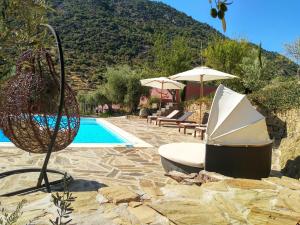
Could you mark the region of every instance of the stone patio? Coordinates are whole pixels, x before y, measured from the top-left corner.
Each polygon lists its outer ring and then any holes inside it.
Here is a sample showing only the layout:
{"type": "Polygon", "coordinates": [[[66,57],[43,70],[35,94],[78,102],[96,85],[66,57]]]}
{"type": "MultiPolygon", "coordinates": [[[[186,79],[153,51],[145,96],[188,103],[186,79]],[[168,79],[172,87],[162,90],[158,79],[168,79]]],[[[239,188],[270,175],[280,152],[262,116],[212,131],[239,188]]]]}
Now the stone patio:
{"type": "MultiPolygon", "coordinates": [[[[52,154],[48,168],[56,169],[68,172],[77,180],[81,180],[83,186],[92,185],[88,188],[97,190],[101,185],[111,185],[115,184],[129,186],[134,189],[138,188],[140,182],[151,182],[158,186],[163,186],[168,183],[172,183],[172,180],[164,176],[164,172],[160,163],[160,158],[157,152],[158,147],[163,144],[174,142],[200,142],[200,138],[194,138],[190,135],[181,135],[175,127],[160,127],[153,125],[147,124],[144,119],[107,118],[107,120],[126,131],[133,134],[152,145],[154,148],[122,148],[118,147],[114,148],[71,148],[52,154]]],[[[30,154],[21,150],[14,148],[0,148],[0,167],[1,171],[12,169],[35,167],[41,167],[44,159],[45,155],[30,154]]],[[[8,187],[18,187],[19,179],[6,179],[8,182],[1,182],[0,187],[0,194],[4,193],[8,187]]],[[[22,178],[28,185],[30,180],[24,174],[22,178]]],[[[35,183],[34,175],[32,173],[29,178],[35,183]]]]}
{"type": "MultiPolygon", "coordinates": [[[[73,193],[77,198],[73,204],[74,210],[71,224],[103,225],[114,224],[222,224],[287,224],[296,225],[300,216],[300,181],[288,178],[269,178],[265,181],[257,181],[234,179],[208,183],[200,187],[195,185],[183,185],[164,175],[157,150],[160,145],[173,142],[200,142],[201,139],[179,133],[175,127],[158,127],[154,125],[147,124],[144,119],[132,118],[107,118],[108,121],[133,134],[152,145],[152,148],[70,148],[52,155],[48,168],[64,170],[71,174],[75,179],[70,188],[73,193]]],[[[56,210],[51,200],[51,194],[39,192],[30,195],[5,198],[0,198],[3,207],[12,210],[23,199],[28,200],[23,209],[24,213],[17,224],[40,224],[50,224],[49,218],[55,218],[56,210]]],[[[19,168],[40,167],[45,155],[35,155],[27,153],[15,148],[0,148],[0,172],[19,168]]],[[[36,175],[19,175],[1,180],[0,187],[0,194],[20,188],[24,185],[34,185],[37,179],[36,175]]],[[[273,166],[276,170],[279,153],[274,151],[273,166]]]]}

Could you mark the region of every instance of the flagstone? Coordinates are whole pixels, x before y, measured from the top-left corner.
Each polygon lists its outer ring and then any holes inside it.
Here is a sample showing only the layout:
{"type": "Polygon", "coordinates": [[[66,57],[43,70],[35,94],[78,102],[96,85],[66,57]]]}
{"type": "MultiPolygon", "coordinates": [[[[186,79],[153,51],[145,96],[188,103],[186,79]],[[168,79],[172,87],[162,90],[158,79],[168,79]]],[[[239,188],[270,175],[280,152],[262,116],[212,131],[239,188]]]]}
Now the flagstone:
{"type": "Polygon", "coordinates": [[[123,186],[116,186],[112,187],[104,187],[99,189],[98,192],[99,193],[105,197],[110,202],[112,202],[116,204],[121,203],[128,203],[132,201],[135,201],[139,199],[139,195],[133,192],[127,188],[123,186]]]}
{"type": "MultiPolygon", "coordinates": [[[[74,148],[52,154],[49,164],[49,168],[55,168],[69,172],[75,179],[70,188],[77,198],[74,204],[74,212],[71,216],[74,224],[103,225],[149,224],[203,224],[207,225],[214,224],[296,224],[299,219],[299,191],[299,181],[285,177],[279,178],[268,178],[262,180],[229,179],[205,183],[200,186],[179,184],[174,180],[166,176],[161,164],[157,147],[161,144],[176,142],[201,142],[199,138],[181,134],[175,129],[147,125],[145,120],[135,119],[109,118],[107,120],[155,146],[150,148],[79,148],[74,148]],[[136,126],[139,129],[131,129],[136,126]]],[[[0,203],[11,211],[22,198],[29,200],[25,205],[23,215],[29,218],[36,218],[36,224],[46,224],[50,218],[54,218],[56,210],[48,193],[39,192],[35,194],[9,198],[0,198],[0,203]]],[[[0,166],[1,170],[36,167],[41,166],[45,155],[32,155],[15,148],[6,149],[0,148],[0,166]]],[[[6,178],[0,182],[0,192],[12,190],[11,187],[18,188],[30,183],[36,184],[37,175],[24,174],[15,179],[6,178]]],[[[25,224],[29,221],[20,220],[25,224]]]]}

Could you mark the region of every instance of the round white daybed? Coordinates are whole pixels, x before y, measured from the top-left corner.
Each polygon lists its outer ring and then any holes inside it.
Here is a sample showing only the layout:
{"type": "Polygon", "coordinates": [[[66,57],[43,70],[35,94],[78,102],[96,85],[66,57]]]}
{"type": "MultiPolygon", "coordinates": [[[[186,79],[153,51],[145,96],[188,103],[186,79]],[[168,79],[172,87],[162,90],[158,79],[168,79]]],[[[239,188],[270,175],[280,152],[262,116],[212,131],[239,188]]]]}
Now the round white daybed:
{"type": "Polygon", "coordinates": [[[174,170],[186,173],[198,172],[204,167],[206,171],[216,172],[227,176],[239,178],[258,179],[269,176],[271,170],[272,148],[272,142],[269,137],[264,116],[259,113],[251,104],[245,95],[240,94],[229,89],[222,85],[220,85],[217,90],[211,108],[206,131],[205,144],[195,143],[176,143],[164,145],[159,148],[159,154],[161,155],[162,165],[167,172],[174,170]]]}
{"type": "Polygon", "coordinates": [[[216,172],[229,176],[234,177],[254,179],[258,179],[269,176],[271,170],[272,148],[272,142],[269,137],[265,117],[255,109],[245,95],[237,93],[222,85],[219,85],[212,104],[206,132],[206,149],[205,170],[216,172]]]}
{"type": "Polygon", "coordinates": [[[158,150],[161,157],[162,164],[166,172],[169,172],[174,170],[185,173],[191,173],[198,172],[204,168],[205,154],[205,144],[199,143],[171,143],[173,144],[168,144],[160,146],[159,150],[158,150]]]}

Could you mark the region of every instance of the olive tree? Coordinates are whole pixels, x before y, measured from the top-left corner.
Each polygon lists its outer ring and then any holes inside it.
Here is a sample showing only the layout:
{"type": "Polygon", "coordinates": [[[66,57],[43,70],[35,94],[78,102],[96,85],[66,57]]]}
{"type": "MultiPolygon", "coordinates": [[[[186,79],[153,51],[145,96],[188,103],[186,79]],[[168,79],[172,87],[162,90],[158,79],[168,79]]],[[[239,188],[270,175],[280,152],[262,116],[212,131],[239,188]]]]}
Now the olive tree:
{"type": "Polygon", "coordinates": [[[273,66],[272,67],[272,62],[267,59],[263,56],[261,56],[260,51],[259,49],[252,49],[250,52],[249,56],[243,58],[241,63],[240,65],[241,71],[239,75],[241,84],[242,84],[245,93],[251,93],[259,90],[267,85],[272,79],[276,77],[276,72],[273,66]]]}
{"type": "Polygon", "coordinates": [[[143,95],[148,95],[149,91],[148,88],[141,86],[140,79],[143,79],[144,73],[140,70],[135,70],[131,68],[127,65],[118,66],[109,68],[105,74],[106,83],[105,84],[105,95],[109,101],[119,104],[123,104],[128,108],[130,112],[134,112],[137,108],[139,104],[140,98],[143,95]]]}
{"type": "MultiPolygon", "coordinates": [[[[45,0],[0,0],[0,44],[1,42],[0,51],[0,80],[10,76],[14,70],[14,66],[18,56],[24,51],[30,48],[38,47],[44,39],[46,31],[40,33],[40,24],[47,23],[46,14],[51,9],[46,5],[45,0]]],[[[47,43],[46,39],[44,43],[47,43]]]]}

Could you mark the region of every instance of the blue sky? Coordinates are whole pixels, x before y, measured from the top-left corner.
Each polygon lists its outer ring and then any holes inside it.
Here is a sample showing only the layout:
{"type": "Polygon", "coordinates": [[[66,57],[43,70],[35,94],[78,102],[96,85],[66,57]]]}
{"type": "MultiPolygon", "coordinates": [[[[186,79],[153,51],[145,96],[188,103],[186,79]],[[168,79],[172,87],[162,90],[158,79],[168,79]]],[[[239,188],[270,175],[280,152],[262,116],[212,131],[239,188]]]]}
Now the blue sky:
{"type": "MultiPolygon", "coordinates": [[[[257,44],[262,43],[262,47],[271,51],[276,51],[284,54],[284,44],[296,40],[296,38],[300,37],[300,0],[290,0],[286,1],[278,0],[229,0],[229,2],[233,1],[233,4],[229,6],[229,10],[226,14],[227,30],[225,35],[231,38],[246,38],[247,40],[257,44]]],[[[163,2],[183,12],[201,22],[207,23],[223,33],[220,20],[214,19],[210,17],[210,5],[208,0],[160,0],[163,2]]]]}

